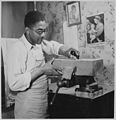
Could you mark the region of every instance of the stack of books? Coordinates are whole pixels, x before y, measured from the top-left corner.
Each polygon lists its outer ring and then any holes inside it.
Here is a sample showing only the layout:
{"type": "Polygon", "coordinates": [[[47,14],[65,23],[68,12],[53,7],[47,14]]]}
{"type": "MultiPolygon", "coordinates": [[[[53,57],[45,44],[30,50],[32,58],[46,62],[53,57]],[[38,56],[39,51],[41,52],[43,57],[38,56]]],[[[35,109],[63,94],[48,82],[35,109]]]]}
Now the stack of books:
{"type": "Polygon", "coordinates": [[[99,97],[103,95],[103,89],[100,85],[99,87],[97,83],[93,83],[89,85],[87,85],[84,89],[83,87],[77,88],[75,90],[76,96],[79,97],[84,98],[88,98],[93,99],[99,97]]]}

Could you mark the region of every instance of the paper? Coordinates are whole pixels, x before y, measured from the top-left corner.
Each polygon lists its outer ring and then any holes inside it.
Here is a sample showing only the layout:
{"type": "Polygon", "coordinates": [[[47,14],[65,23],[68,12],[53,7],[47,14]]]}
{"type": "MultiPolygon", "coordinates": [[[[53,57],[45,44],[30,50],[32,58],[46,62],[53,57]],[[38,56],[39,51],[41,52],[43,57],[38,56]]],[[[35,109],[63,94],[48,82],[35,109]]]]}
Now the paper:
{"type": "Polygon", "coordinates": [[[77,26],[76,25],[68,27],[68,25],[66,21],[63,23],[64,40],[64,44],[67,46],[75,48],[77,51],[78,49],[78,41],[77,30],[77,26]]]}

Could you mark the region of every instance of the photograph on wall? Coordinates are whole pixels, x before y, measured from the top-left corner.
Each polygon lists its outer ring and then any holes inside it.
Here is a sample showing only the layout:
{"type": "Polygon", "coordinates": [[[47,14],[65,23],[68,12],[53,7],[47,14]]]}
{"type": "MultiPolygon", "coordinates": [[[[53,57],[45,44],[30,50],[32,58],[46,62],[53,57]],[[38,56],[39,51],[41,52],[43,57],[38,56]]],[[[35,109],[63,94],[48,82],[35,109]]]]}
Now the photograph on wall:
{"type": "Polygon", "coordinates": [[[87,43],[90,44],[94,43],[105,42],[104,33],[104,14],[103,13],[101,14],[96,15],[88,17],[87,18],[87,27],[86,25],[87,33],[87,43]]]}
{"type": "Polygon", "coordinates": [[[67,5],[67,14],[68,24],[69,26],[76,25],[80,24],[81,23],[81,19],[80,6],[80,2],[78,1],[74,2],[68,2],[67,5]]]}

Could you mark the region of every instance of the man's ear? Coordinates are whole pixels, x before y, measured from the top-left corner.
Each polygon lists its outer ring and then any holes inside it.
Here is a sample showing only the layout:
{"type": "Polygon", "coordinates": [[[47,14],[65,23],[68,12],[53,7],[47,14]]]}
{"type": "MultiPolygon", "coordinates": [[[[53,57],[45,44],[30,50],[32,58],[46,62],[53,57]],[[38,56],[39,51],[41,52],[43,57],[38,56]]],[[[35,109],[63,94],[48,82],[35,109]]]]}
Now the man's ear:
{"type": "Polygon", "coordinates": [[[27,27],[25,27],[25,31],[28,31],[30,29],[27,27]]]}
{"type": "Polygon", "coordinates": [[[27,33],[29,33],[29,28],[27,27],[25,27],[25,33],[29,34],[27,33]]]}

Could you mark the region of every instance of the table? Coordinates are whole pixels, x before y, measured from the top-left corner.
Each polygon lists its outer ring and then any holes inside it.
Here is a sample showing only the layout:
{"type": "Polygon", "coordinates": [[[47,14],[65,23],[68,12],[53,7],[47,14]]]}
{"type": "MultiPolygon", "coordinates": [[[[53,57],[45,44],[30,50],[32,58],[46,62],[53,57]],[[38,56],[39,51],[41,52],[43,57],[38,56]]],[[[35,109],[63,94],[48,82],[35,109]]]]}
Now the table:
{"type": "MultiPolygon", "coordinates": [[[[56,97],[54,104],[51,106],[49,105],[49,108],[50,118],[114,118],[114,91],[111,91],[107,93],[102,96],[99,97],[94,99],[82,98],[77,97],[72,95],[64,94],[58,94],[56,97]]],[[[54,94],[55,93],[49,93],[49,104],[50,102],[51,100],[54,94]]]]}

